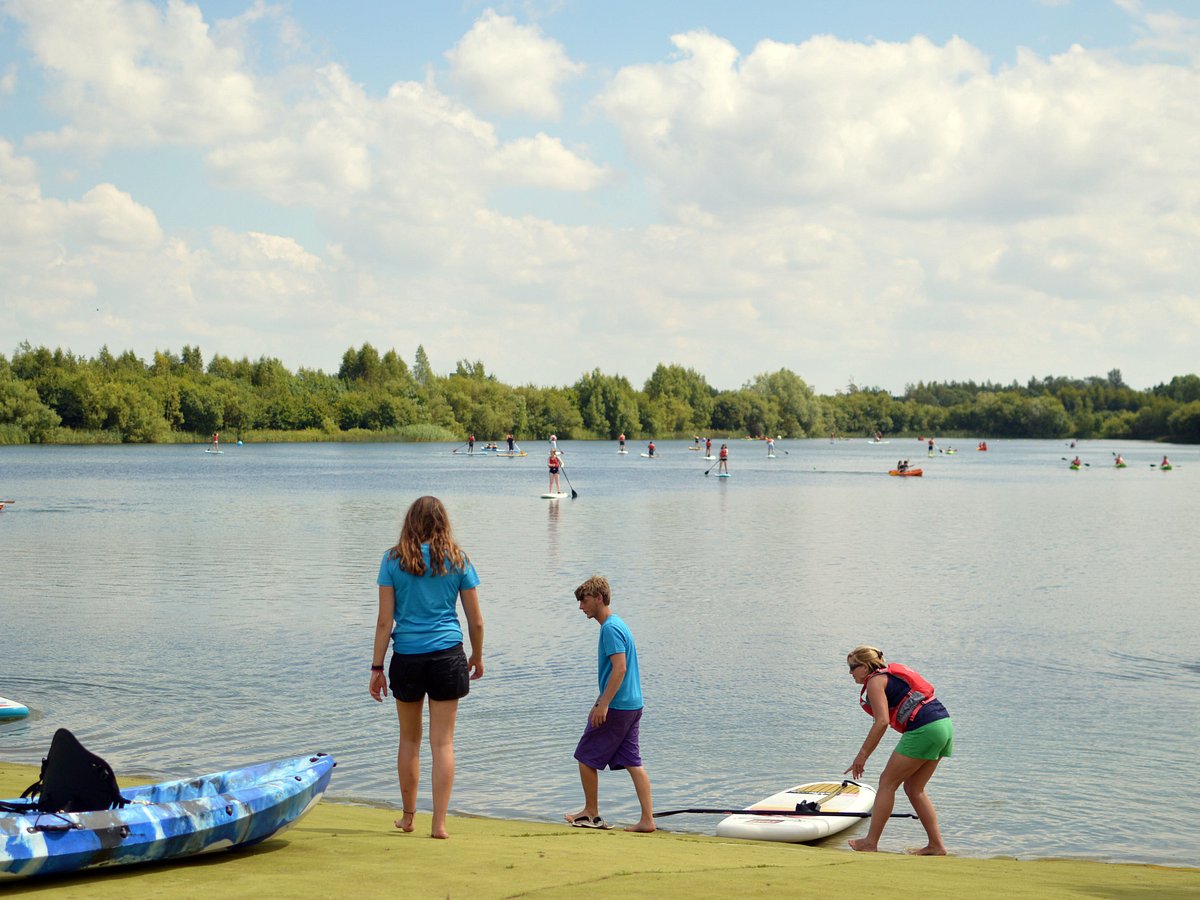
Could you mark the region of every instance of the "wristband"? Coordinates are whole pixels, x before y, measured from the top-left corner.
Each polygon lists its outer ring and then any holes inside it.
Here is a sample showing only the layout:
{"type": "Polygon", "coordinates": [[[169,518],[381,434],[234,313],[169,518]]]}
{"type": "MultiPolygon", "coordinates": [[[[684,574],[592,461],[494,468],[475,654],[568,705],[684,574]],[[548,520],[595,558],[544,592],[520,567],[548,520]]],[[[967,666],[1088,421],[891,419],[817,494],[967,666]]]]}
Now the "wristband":
{"type": "Polygon", "coordinates": [[[384,669],[383,665],[371,665],[371,671],[375,671],[382,672],[384,669]]]}

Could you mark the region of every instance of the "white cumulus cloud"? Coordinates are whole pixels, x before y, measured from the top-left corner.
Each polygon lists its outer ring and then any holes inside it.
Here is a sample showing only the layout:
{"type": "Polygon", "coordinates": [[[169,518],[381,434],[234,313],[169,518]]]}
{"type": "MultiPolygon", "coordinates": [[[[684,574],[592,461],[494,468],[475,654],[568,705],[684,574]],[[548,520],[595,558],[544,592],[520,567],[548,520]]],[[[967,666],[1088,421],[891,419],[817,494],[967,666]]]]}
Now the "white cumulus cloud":
{"type": "Polygon", "coordinates": [[[487,9],[454,48],[445,54],[451,65],[451,78],[482,112],[504,116],[515,116],[557,121],[562,111],[559,89],[563,83],[582,73],[584,66],[572,61],[560,43],[543,35],[538,27],[521,25],[514,19],[487,9]]]}

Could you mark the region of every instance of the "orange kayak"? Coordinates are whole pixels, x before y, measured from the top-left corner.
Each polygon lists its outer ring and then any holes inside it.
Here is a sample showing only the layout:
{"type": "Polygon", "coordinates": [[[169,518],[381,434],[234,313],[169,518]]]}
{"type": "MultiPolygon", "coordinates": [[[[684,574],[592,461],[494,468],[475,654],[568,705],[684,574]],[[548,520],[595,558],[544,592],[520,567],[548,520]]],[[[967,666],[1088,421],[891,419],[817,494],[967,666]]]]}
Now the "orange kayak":
{"type": "Polygon", "coordinates": [[[890,470],[888,474],[892,476],[923,476],[923,470],[919,468],[911,468],[902,472],[896,469],[890,470]]]}

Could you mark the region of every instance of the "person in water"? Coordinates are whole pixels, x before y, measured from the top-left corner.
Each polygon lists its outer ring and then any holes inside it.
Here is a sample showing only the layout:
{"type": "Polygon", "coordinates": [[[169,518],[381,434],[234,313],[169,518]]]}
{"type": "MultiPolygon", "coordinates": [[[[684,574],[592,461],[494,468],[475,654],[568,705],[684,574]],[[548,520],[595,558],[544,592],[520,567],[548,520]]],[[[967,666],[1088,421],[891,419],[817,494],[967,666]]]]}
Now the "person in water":
{"type": "Polygon", "coordinates": [[[383,555],[378,576],[378,608],[369,689],[372,699],[382,702],[390,687],[396,703],[400,732],[396,763],[402,798],[402,817],[394,823],[403,832],[413,832],[419,781],[423,707],[426,694],[429,699],[429,739],[432,756],[432,838],[447,839],[446,819],[455,773],[453,741],[459,700],[469,694],[470,682],[483,676],[483,622],[477,590],[481,580],[467,555],[454,540],[448,514],[440,500],[429,495],[415,499],[406,513],[398,542],[383,555]],[[471,649],[469,659],[463,652],[463,635],[455,606],[460,602],[466,619],[471,649]],[[384,675],[384,658],[389,640],[394,645],[387,680],[384,675]]]}
{"type": "Polygon", "coordinates": [[[908,462],[905,460],[898,460],[897,467],[898,472],[905,472],[908,468],[908,462]]]}
{"type": "Polygon", "coordinates": [[[935,446],[935,441],[931,436],[928,440],[928,452],[933,453],[935,446]]]}
{"type": "Polygon", "coordinates": [[[705,437],[705,458],[711,458],[712,454],[712,442],[711,438],[705,437]]]}
{"type": "Polygon", "coordinates": [[[648,457],[654,457],[656,450],[655,445],[653,441],[649,441],[648,446],[648,457]]]}
{"type": "Polygon", "coordinates": [[[722,443],[719,452],[718,473],[728,473],[728,459],[729,453],[727,443],[722,443]]]}
{"type": "Polygon", "coordinates": [[[1078,467],[1082,465],[1080,458],[1077,454],[1071,462],[1071,466],[1078,467]]]}
{"type": "Polygon", "coordinates": [[[549,477],[549,486],[548,493],[554,494],[561,493],[560,480],[560,473],[561,463],[556,450],[551,450],[548,461],[549,477]]]}
{"type": "Polygon", "coordinates": [[[936,811],[925,790],[941,759],[953,755],[953,724],[945,707],[934,695],[933,686],[913,670],[898,664],[887,664],[880,649],[860,644],[846,656],[849,671],[856,684],[861,685],[860,705],[874,719],[871,728],[852,764],[844,771],[857,780],[862,778],[868,760],[890,725],[903,735],[880,775],[867,836],[849,841],[850,847],[857,851],[875,852],[883,830],[893,809],[896,790],[902,785],[927,834],[927,845],[907,852],[917,855],[946,855],[946,849],[939,829],[936,811]]]}
{"type": "Polygon", "coordinates": [[[593,706],[575,752],[584,796],[584,806],[579,812],[564,814],[566,821],[575,827],[601,829],[612,827],[599,815],[598,801],[599,771],[606,767],[612,770],[626,769],[630,774],[640,806],[640,818],[637,823],[626,827],[626,831],[648,833],[656,830],[652,809],[651,784],[640,754],[639,740],[643,703],[636,646],[629,628],[611,609],[611,589],[605,577],[593,576],[576,588],[574,592],[580,611],[600,624],[598,648],[598,681],[600,694],[593,706]]]}
{"type": "Polygon", "coordinates": [[[622,432],[619,436],[619,450],[625,450],[626,438],[625,434],[622,432]]]}
{"type": "Polygon", "coordinates": [[[767,449],[767,456],[770,458],[775,456],[774,449],[774,439],[771,437],[767,437],[766,441],[767,449]]]}
{"type": "Polygon", "coordinates": [[[1115,461],[1115,465],[1119,467],[1125,465],[1123,458],[1120,454],[1116,454],[1115,461]]]}
{"type": "Polygon", "coordinates": [[[468,438],[468,454],[473,454],[475,441],[475,437],[474,434],[470,434],[468,438]]]}
{"type": "Polygon", "coordinates": [[[1165,454],[1160,464],[1160,468],[1170,467],[1171,463],[1165,454]]]}
{"type": "Polygon", "coordinates": [[[510,432],[506,437],[507,444],[509,453],[514,452],[514,445],[515,443],[513,435],[510,432]]]}

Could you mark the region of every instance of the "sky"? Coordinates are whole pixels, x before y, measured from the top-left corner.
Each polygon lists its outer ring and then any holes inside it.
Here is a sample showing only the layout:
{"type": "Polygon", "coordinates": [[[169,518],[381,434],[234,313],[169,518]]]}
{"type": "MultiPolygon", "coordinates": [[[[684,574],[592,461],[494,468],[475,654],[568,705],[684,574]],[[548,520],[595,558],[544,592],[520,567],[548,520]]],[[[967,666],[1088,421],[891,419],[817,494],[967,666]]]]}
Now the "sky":
{"type": "Polygon", "coordinates": [[[476,359],[506,384],[569,385],[594,368],[641,386],[659,363],[692,367],[718,389],[735,389],[761,373],[791,368],[821,394],[874,385],[899,393],[916,381],[1025,381],[1032,377],[1121,374],[1136,389],[1196,371],[1200,314],[1200,4],[1190,0],[851,0],[841,3],[573,0],[477,3],[470,0],[291,0],[0,0],[0,354],[27,342],[93,357],[102,346],[143,356],[188,345],[234,358],[278,357],[287,367],[336,371],[347,347],[394,349],[410,363],[421,345],[438,373],[476,359]]]}

